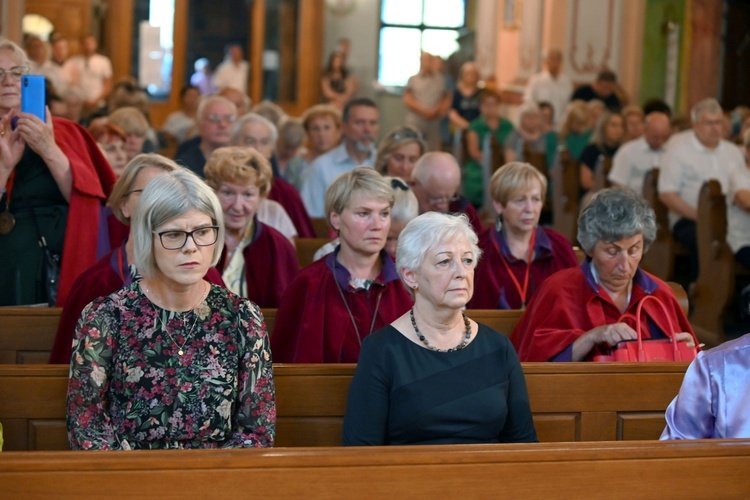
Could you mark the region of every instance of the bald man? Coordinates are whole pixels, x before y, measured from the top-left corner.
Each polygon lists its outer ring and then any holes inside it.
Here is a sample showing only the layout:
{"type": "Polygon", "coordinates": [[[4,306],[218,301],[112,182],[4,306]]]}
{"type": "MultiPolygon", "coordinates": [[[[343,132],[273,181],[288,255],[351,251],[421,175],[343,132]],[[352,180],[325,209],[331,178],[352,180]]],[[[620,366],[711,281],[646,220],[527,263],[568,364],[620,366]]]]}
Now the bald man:
{"type": "Polygon", "coordinates": [[[431,152],[422,156],[417,162],[413,170],[410,185],[418,201],[419,210],[420,214],[431,211],[435,211],[443,213],[465,213],[468,217],[478,235],[485,230],[476,211],[467,199],[457,194],[461,181],[461,175],[460,168],[456,160],[451,154],[442,152],[431,152]]]}
{"type": "Polygon", "coordinates": [[[643,192],[643,182],[647,173],[653,168],[659,166],[665,150],[664,145],[669,137],[671,129],[669,116],[661,112],[651,112],[645,119],[643,136],[628,142],[621,146],[614,156],[612,168],[608,176],[609,181],[614,185],[628,187],[641,195],[643,192]]]}

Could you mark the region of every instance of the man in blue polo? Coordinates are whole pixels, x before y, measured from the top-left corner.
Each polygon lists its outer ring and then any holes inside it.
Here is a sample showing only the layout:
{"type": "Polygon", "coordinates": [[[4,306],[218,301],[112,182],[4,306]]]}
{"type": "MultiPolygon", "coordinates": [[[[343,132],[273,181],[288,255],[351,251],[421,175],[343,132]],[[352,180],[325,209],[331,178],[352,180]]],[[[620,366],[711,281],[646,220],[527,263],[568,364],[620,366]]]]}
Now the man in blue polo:
{"type": "Polygon", "coordinates": [[[373,166],[376,155],[375,143],[379,130],[379,112],[374,102],[367,98],[357,98],[348,102],[343,111],[342,135],[343,139],[340,145],[315,159],[311,165],[307,174],[300,194],[310,217],[324,217],[324,202],[326,190],[336,177],[351,170],[357,166],[373,166]]]}

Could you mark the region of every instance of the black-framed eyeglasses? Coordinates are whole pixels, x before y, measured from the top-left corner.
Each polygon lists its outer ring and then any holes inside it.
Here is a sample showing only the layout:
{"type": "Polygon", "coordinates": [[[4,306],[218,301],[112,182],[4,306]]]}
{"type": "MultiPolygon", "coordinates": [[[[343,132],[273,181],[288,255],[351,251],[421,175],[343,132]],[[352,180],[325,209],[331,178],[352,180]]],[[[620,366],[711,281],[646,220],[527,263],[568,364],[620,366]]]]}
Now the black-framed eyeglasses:
{"type": "Polygon", "coordinates": [[[4,69],[0,68],[0,81],[2,81],[7,74],[14,80],[20,80],[21,77],[29,72],[29,68],[23,64],[18,66],[14,66],[8,69],[4,69]]]}
{"type": "Polygon", "coordinates": [[[153,233],[158,235],[162,246],[167,250],[178,250],[184,247],[187,242],[188,237],[192,237],[196,246],[210,246],[216,243],[218,238],[219,226],[205,226],[197,228],[192,231],[172,230],[153,233]]]}
{"type": "Polygon", "coordinates": [[[448,204],[456,202],[460,200],[460,198],[457,194],[452,196],[432,197],[428,198],[429,204],[433,206],[438,206],[444,204],[448,204]]]}

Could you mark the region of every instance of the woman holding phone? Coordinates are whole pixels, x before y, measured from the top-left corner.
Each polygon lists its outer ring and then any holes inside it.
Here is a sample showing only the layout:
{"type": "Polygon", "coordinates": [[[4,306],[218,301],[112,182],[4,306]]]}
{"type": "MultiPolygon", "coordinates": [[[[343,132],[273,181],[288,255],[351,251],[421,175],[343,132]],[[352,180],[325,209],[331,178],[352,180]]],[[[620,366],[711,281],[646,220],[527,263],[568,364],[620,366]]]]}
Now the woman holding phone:
{"type": "Polygon", "coordinates": [[[55,118],[45,109],[45,120],[21,111],[22,77],[28,73],[28,59],[20,47],[6,39],[0,39],[0,253],[3,257],[0,262],[0,306],[46,303],[61,305],[65,300],[74,279],[97,259],[99,234],[99,213],[116,179],[104,156],[88,133],[78,125],[61,118],[55,118]],[[59,265],[59,280],[49,271],[59,265]],[[77,222],[67,228],[68,217],[77,222]]]}

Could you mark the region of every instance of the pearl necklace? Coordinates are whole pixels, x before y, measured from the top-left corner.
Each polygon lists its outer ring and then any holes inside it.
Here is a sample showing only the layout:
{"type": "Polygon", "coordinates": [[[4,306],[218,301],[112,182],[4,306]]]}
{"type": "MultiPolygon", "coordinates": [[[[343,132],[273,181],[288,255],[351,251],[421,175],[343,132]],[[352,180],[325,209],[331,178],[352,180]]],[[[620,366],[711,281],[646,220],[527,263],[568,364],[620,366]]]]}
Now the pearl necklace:
{"type": "MultiPolygon", "coordinates": [[[[184,336],[184,341],[181,346],[174,338],[172,334],[168,330],[166,322],[163,317],[157,316],[154,323],[154,327],[157,328],[157,322],[161,323],[161,330],[166,333],[172,342],[178,349],[177,353],[180,356],[184,355],[184,348],[188,341],[189,341],[198,319],[198,315],[195,310],[205,299],[207,295],[205,284],[204,287],[204,291],[201,295],[198,302],[188,311],[185,318],[183,318],[183,327],[186,325],[187,316],[191,311],[194,315],[194,320],[188,332],[184,336]]],[[[144,285],[145,292],[155,297],[156,297],[155,293],[149,289],[147,285],[144,285]]],[[[210,284],[209,286],[209,292],[210,290],[210,284]]]]}
{"type": "Polygon", "coordinates": [[[464,349],[468,344],[471,337],[471,325],[467,316],[462,311],[462,315],[466,329],[463,339],[457,346],[449,349],[439,349],[429,344],[429,343],[425,336],[419,331],[414,314],[414,310],[413,306],[410,310],[410,316],[411,322],[416,334],[421,342],[429,349],[436,352],[452,352],[464,349]]]}

